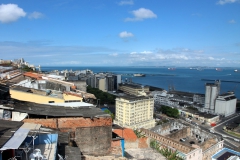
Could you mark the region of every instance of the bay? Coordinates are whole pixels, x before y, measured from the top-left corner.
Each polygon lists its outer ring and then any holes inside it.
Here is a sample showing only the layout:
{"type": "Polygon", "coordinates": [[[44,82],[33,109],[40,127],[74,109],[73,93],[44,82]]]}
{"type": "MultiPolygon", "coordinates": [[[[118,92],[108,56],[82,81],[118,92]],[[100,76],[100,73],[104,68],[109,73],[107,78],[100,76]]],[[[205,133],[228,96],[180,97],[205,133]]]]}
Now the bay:
{"type": "Polygon", "coordinates": [[[225,93],[228,91],[234,91],[237,98],[240,98],[240,72],[234,72],[235,68],[225,68],[218,71],[214,68],[208,68],[200,70],[195,69],[183,68],[169,69],[166,67],[101,67],[88,67],[84,66],[76,67],[67,66],[63,67],[49,67],[41,67],[41,71],[45,71],[60,70],[58,71],[67,70],[74,70],[72,71],[89,69],[96,73],[105,72],[109,72],[117,74],[122,74],[122,80],[125,81],[131,80],[136,83],[158,87],[163,89],[168,90],[169,86],[173,86],[176,90],[180,91],[198,93],[205,94],[205,84],[211,82],[209,83],[214,83],[214,81],[206,81],[202,79],[221,80],[221,93],[225,93]],[[144,77],[135,77],[131,74],[140,73],[147,75],[144,77]],[[235,81],[233,82],[223,82],[225,81],[235,81]]]}

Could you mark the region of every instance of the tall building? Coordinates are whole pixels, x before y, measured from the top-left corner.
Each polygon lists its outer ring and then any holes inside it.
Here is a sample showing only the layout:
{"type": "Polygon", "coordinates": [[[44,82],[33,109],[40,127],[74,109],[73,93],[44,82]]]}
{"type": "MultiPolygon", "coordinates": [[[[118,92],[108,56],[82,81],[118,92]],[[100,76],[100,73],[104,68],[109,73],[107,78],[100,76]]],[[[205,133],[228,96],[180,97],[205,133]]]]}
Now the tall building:
{"type": "Polygon", "coordinates": [[[113,91],[114,89],[114,76],[112,75],[107,75],[106,78],[106,88],[107,86],[106,90],[109,91],[113,91]]]}
{"type": "Polygon", "coordinates": [[[122,83],[120,84],[119,85],[119,90],[120,90],[127,94],[137,96],[141,95],[142,92],[149,92],[149,86],[143,86],[138,84],[130,83],[122,83]]]}
{"type": "Polygon", "coordinates": [[[98,89],[103,91],[106,92],[107,92],[106,78],[104,77],[100,77],[96,79],[96,88],[98,88],[98,89]]]}
{"type": "Polygon", "coordinates": [[[119,86],[120,82],[121,84],[122,78],[121,80],[121,75],[114,75],[114,90],[118,90],[119,86]]]}
{"type": "Polygon", "coordinates": [[[220,115],[227,116],[234,114],[236,111],[237,98],[235,96],[233,92],[229,92],[224,94],[219,95],[217,99],[216,100],[215,109],[215,113],[220,115]]]}
{"type": "Polygon", "coordinates": [[[151,97],[139,96],[141,97],[129,96],[120,97],[116,98],[116,114],[115,118],[114,123],[120,126],[133,129],[142,128],[148,129],[154,127],[155,125],[155,121],[153,117],[154,101],[155,100],[151,97]]]}
{"type": "Polygon", "coordinates": [[[220,81],[218,80],[219,81],[215,81],[215,83],[206,83],[205,100],[205,105],[204,107],[205,111],[212,113],[214,112],[215,106],[215,102],[217,97],[220,93],[220,81]]]}

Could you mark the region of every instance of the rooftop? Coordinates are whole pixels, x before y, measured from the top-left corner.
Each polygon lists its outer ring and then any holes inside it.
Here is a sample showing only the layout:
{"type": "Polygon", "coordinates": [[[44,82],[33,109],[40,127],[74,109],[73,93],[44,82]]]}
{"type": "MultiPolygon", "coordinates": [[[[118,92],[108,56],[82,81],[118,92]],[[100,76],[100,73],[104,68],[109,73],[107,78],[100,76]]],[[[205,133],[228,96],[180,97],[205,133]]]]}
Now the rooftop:
{"type": "Polygon", "coordinates": [[[117,99],[121,99],[121,98],[126,100],[133,101],[141,100],[146,99],[152,98],[153,97],[141,96],[137,96],[129,95],[125,95],[123,96],[115,98],[117,99]]]}
{"type": "Polygon", "coordinates": [[[10,121],[6,120],[0,120],[0,147],[1,149],[3,145],[13,136],[14,132],[15,131],[19,129],[23,124],[23,122],[10,121]]]}
{"type": "MultiPolygon", "coordinates": [[[[63,98],[62,93],[61,91],[51,90],[42,90],[30,88],[20,86],[16,85],[15,85],[11,87],[11,90],[15,90],[25,92],[31,93],[39,95],[54,97],[59,98],[63,98]]],[[[68,93],[67,91],[66,93],[68,93]]]]}
{"type": "MultiPolygon", "coordinates": [[[[137,89],[142,89],[142,86],[144,86],[139,84],[133,83],[122,83],[118,85],[121,86],[126,86],[137,89]]],[[[149,88],[149,86],[145,85],[144,88],[149,88]]]]}
{"type": "Polygon", "coordinates": [[[31,72],[26,72],[22,75],[32,78],[39,80],[42,79],[42,75],[40,74],[35,73],[31,72]]]}
{"type": "Polygon", "coordinates": [[[216,115],[210,114],[202,112],[200,112],[198,111],[185,108],[184,108],[180,110],[185,111],[193,114],[198,115],[201,117],[208,118],[212,118],[218,116],[216,115]]]}
{"type": "Polygon", "coordinates": [[[29,102],[21,101],[17,101],[13,104],[9,104],[8,106],[14,108],[15,111],[26,113],[34,115],[40,115],[58,117],[102,117],[110,117],[110,115],[105,113],[99,108],[89,106],[77,107],[70,107],[58,106],[41,104],[29,102]]]}
{"type": "Polygon", "coordinates": [[[137,139],[137,137],[133,130],[128,128],[125,128],[121,129],[114,129],[113,132],[120,136],[121,137],[122,137],[127,141],[136,141],[137,139]]]}
{"type": "Polygon", "coordinates": [[[223,149],[214,154],[212,157],[213,160],[225,160],[231,156],[237,155],[235,156],[240,156],[240,152],[235,151],[227,148],[223,148],[223,149]]]}

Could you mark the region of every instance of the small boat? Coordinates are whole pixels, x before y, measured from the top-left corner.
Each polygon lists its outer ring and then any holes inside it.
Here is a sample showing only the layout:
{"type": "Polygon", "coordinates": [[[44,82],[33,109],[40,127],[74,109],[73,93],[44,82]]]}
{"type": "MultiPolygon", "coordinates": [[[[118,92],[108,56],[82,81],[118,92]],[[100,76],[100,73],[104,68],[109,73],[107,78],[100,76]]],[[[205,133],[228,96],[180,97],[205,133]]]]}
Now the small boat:
{"type": "Polygon", "coordinates": [[[133,74],[134,77],[145,77],[145,74],[137,73],[133,74]]]}
{"type": "Polygon", "coordinates": [[[216,68],[216,71],[222,71],[222,68],[216,68]]]}

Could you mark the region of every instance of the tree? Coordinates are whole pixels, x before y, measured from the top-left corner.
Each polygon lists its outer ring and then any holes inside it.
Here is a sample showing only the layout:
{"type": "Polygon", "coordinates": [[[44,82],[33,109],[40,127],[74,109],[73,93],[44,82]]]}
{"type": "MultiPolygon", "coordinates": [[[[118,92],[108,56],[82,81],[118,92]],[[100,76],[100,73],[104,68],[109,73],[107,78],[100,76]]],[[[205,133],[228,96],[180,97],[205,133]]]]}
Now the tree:
{"type": "Polygon", "coordinates": [[[172,108],[167,106],[161,106],[160,111],[164,114],[165,114],[170,117],[177,118],[179,118],[179,112],[176,108],[172,108]]]}
{"type": "Polygon", "coordinates": [[[114,118],[114,114],[110,112],[112,111],[110,111],[107,109],[103,111],[106,112],[104,113],[110,114],[110,115],[113,121],[114,118]]]}
{"type": "Polygon", "coordinates": [[[115,102],[116,96],[102,91],[97,88],[92,88],[91,86],[87,86],[87,92],[90,93],[94,94],[98,100],[99,99],[100,99],[100,103],[103,104],[115,104],[115,102]]]}

